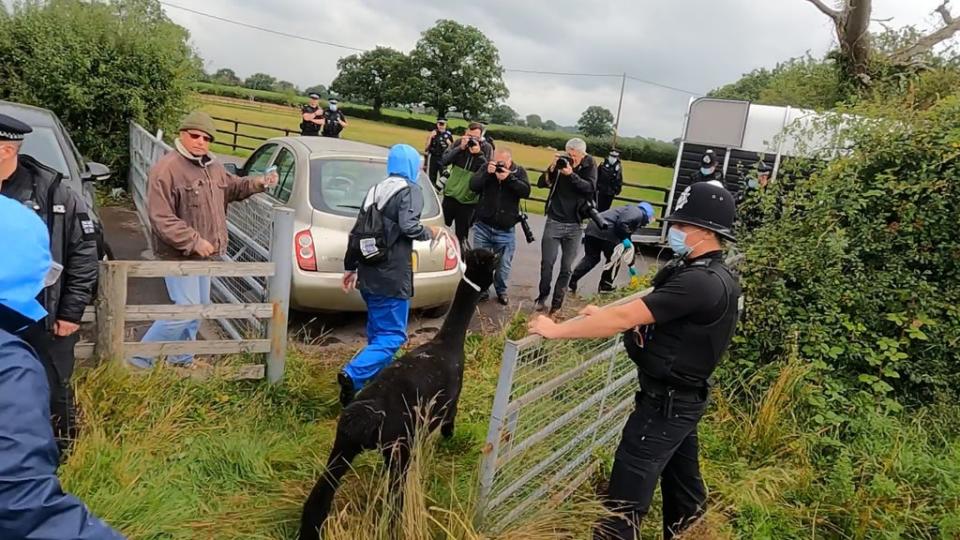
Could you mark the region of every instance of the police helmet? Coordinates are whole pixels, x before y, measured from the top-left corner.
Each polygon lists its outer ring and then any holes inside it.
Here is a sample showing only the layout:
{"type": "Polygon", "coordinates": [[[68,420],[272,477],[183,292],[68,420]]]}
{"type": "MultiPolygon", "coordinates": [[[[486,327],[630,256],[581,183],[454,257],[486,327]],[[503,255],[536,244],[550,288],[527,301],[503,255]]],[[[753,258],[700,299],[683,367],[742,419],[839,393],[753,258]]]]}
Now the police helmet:
{"type": "Polygon", "coordinates": [[[716,166],[716,158],[715,154],[712,150],[708,150],[701,159],[701,167],[708,168],[716,166]]]}
{"type": "Polygon", "coordinates": [[[736,207],[733,195],[724,188],[712,182],[698,182],[687,187],[680,195],[675,204],[674,211],[663,220],[669,223],[682,223],[697,226],[714,232],[730,241],[735,241],[733,230],[736,211],[736,207]]]}
{"type": "Polygon", "coordinates": [[[772,174],[772,167],[764,162],[760,160],[757,165],[757,170],[759,174],[772,174]]]}

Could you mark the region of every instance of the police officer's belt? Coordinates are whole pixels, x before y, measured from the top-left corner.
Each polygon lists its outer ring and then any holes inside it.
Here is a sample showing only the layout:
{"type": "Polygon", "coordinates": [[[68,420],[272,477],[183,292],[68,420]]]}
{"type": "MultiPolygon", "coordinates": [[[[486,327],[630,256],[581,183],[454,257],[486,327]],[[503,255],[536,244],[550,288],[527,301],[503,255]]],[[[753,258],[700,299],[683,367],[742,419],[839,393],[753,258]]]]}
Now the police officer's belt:
{"type": "Polygon", "coordinates": [[[641,373],[639,380],[641,391],[657,399],[664,398],[671,398],[678,401],[686,401],[697,402],[706,400],[709,392],[709,387],[697,387],[673,385],[658,379],[653,378],[641,373]]]}

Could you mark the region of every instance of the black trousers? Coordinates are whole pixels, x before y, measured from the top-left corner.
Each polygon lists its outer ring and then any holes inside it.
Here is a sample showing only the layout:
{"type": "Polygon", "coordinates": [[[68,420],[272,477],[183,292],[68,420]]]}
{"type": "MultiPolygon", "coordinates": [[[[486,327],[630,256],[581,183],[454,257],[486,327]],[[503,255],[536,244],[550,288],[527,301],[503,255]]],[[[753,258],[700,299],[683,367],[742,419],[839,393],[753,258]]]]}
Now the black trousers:
{"type": "Polygon", "coordinates": [[[455,234],[462,247],[468,245],[469,230],[473,223],[476,204],[464,204],[451,197],[444,197],[442,203],[442,208],[444,215],[446,226],[454,225],[455,234]]]}
{"type": "Polygon", "coordinates": [[[602,193],[597,193],[597,208],[599,212],[603,212],[611,208],[615,195],[610,195],[602,193]]]}
{"type": "Polygon", "coordinates": [[[444,169],[441,165],[441,156],[430,155],[428,158],[428,176],[432,184],[440,190],[443,186],[438,185],[437,180],[439,173],[444,169]]]}
{"type": "Polygon", "coordinates": [[[666,400],[641,391],[637,395],[637,406],[627,421],[615,457],[606,505],[612,510],[625,516],[605,519],[596,526],[594,540],[632,540],[639,537],[639,525],[649,510],[658,479],[661,483],[664,539],[670,540],[704,513],[707,492],[699,469],[698,453],[697,424],[705,411],[707,400],[684,401],[674,398],[671,405],[666,400]]]}
{"type": "MultiPolygon", "coordinates": [[[[577,288],[577,283],[601,261],[601,255],[609,262],[616,247],[616,244],[591,236],[586,236],[584,240],[584,255],[575,268],[572,275],[570,283],[571,288],[577,288]]],[[[613,290],[614,286],[613,284],[614,276],[613,269],[603,270],[598,291],[603,292],[613,290]]]]}
{"type": "Polygon", "coordinates": [[[75,366],[74,348],[79,338],[78,334],[66,337],[55,337],[46,327],[45,323],[38,323],[23,331],[20,337],[34,348],[46,372],[50,391],[51,422],[56,440],[62,456],[77,435],[75,419],[73,392],[71,385],[71,380],[75,366]]]}

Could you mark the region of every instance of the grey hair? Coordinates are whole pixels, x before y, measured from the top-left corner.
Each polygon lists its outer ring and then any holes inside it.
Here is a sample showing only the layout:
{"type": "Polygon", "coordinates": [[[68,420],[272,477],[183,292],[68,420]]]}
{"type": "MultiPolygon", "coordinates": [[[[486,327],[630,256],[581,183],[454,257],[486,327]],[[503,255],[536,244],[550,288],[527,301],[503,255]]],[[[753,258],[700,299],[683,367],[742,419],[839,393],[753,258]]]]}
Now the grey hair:
{"type": "Polygon", "coordinates": [[[573,138],[568,140],[565,146],[566,151],[574,150],[585,154],[587,150],[587,144],[583,139],[579,138],[573,138]]]}

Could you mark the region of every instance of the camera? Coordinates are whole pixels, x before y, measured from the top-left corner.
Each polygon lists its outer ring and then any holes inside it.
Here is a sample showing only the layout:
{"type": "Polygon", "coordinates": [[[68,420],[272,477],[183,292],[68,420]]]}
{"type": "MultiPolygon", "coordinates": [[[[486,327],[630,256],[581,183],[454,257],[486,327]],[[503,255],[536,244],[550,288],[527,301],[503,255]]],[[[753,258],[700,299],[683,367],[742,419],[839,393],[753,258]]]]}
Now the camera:
{"type": "Polygon", "coordinates": [[[467,144],[468,147],[476,147],[480,146],[480,139],[476,137],[470,137],[467,144]]]}
{"type": "Polygon", "coordinates": [[[506,164],[502,161],[497,161],[496,164],[495,172],[498,173],[502,173],[507,171],[508,170],[505,165],[506,164]]]}
{"type": "Polygon", "coordinates": [[[525,213],[521,213],[518,217],[518,221],[520,224],[527,243],[532,243],[536,240],[528,219],[528,215],[525,213]]]}
{"type": "Polygon", "coordinates": [[[608,226],[598,210],[594,201],[590,200],[586,200],[581,207],[581,216],[588,217],[602,230],[606,230],[608,226]]]}
{"type": "Polygon", "coordinates": [[[573,167],[572,166],[572,159],[567,155],[561,155],[557,157],[556,166],[557,171],[564,169],[569,166],[573,167]]]}

